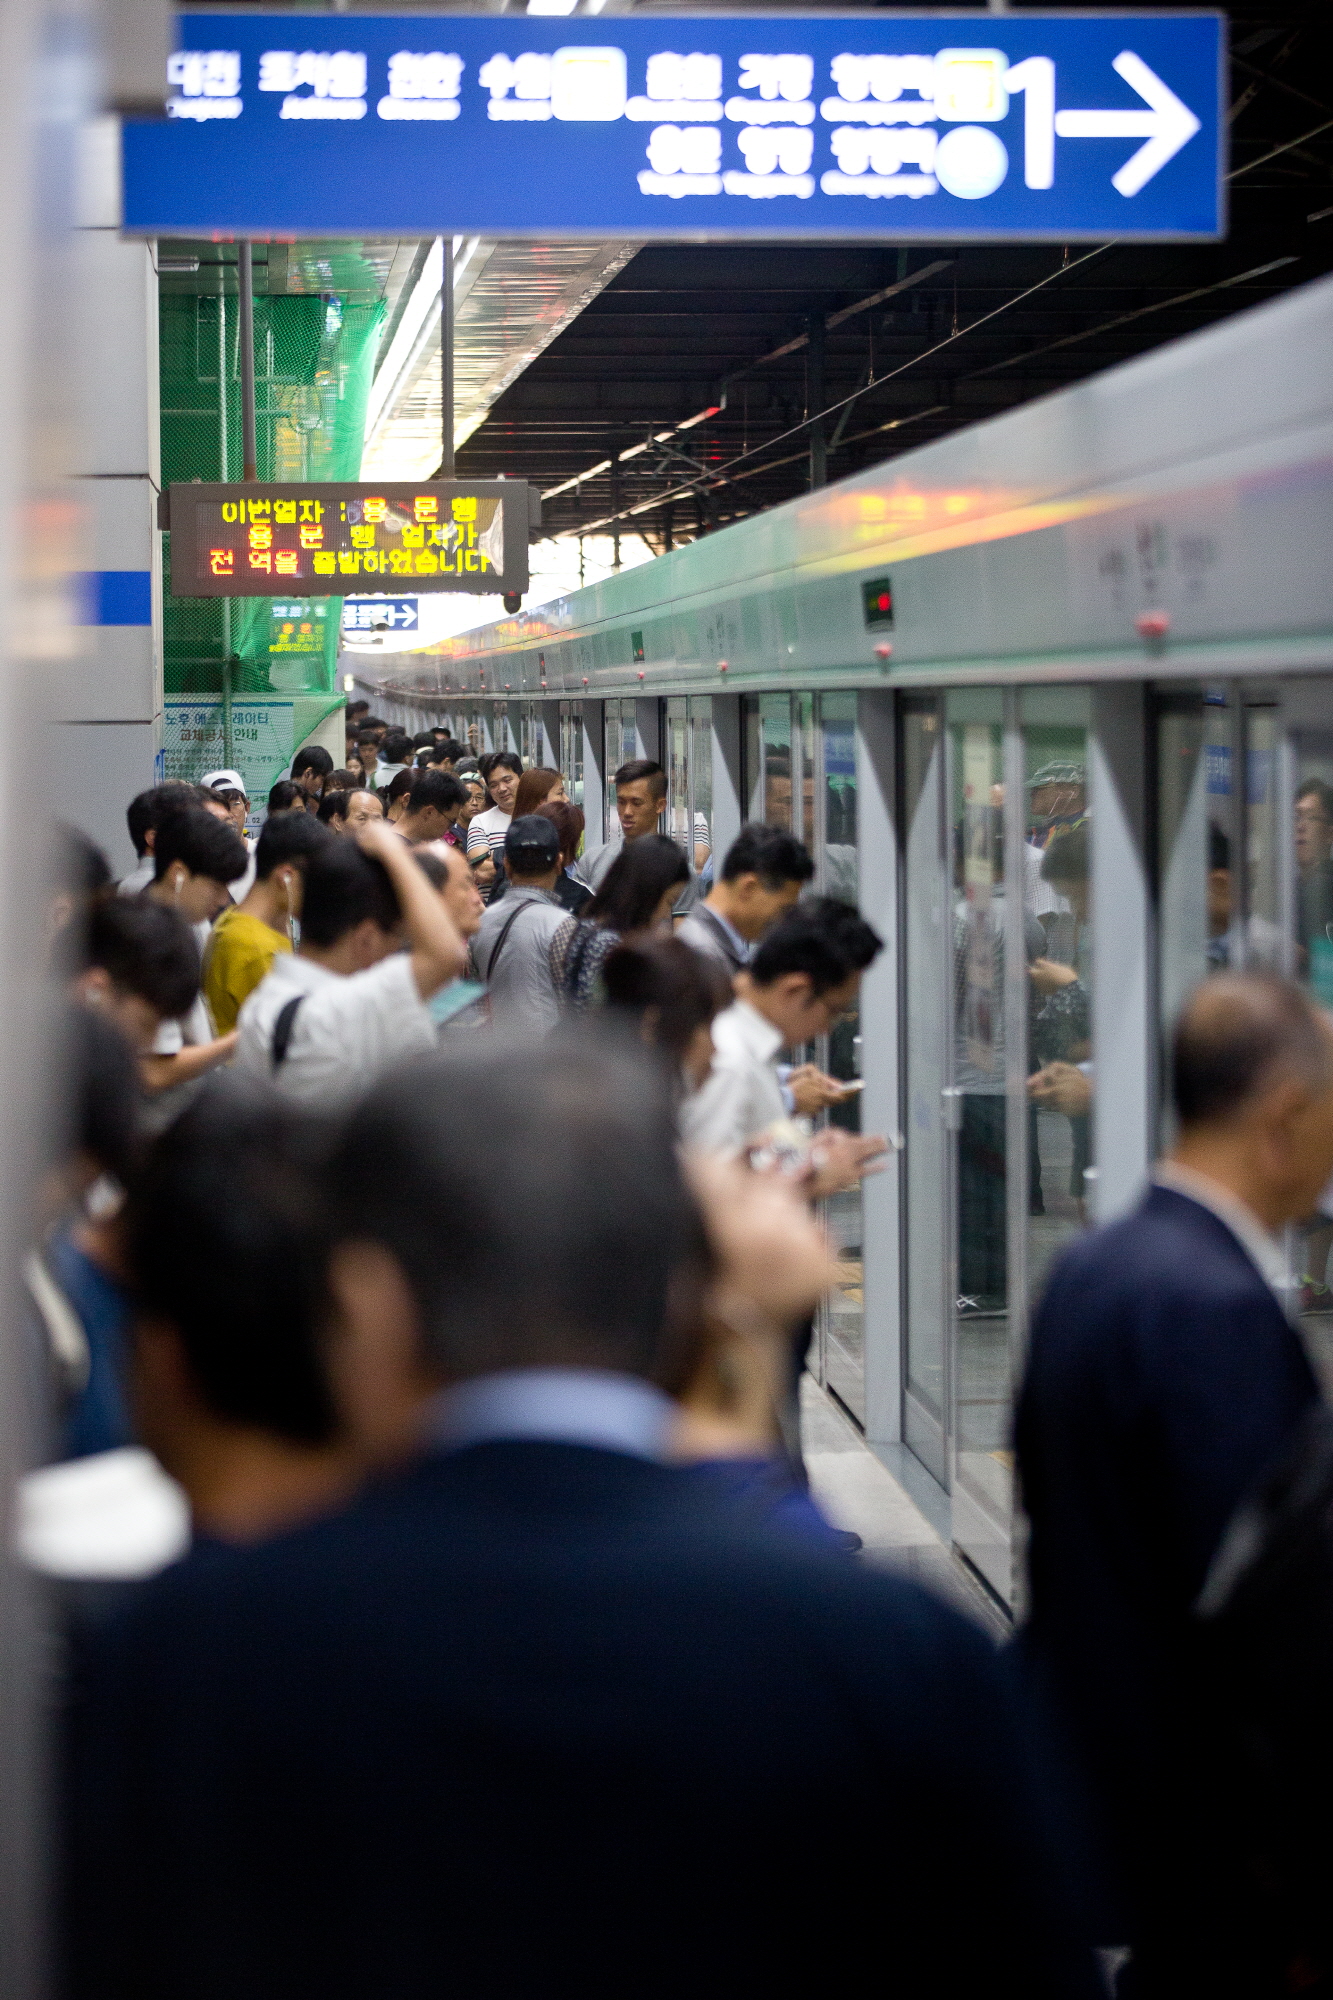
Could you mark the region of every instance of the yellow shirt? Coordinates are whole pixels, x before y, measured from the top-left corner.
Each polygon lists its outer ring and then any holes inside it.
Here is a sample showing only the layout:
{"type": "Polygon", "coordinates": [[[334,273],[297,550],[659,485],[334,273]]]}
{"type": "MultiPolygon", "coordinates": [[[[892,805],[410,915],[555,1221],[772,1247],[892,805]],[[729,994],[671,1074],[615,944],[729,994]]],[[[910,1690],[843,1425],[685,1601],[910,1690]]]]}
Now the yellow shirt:
{"type": "Polygon", "coordinates": [[[290,940],[258,919],[233,906],[224,911],[214,926],[204,969],[204,991],[219,1037],[235,1029],[241,1006],[267,974],[277,953],[291,953],[290,940]]]}

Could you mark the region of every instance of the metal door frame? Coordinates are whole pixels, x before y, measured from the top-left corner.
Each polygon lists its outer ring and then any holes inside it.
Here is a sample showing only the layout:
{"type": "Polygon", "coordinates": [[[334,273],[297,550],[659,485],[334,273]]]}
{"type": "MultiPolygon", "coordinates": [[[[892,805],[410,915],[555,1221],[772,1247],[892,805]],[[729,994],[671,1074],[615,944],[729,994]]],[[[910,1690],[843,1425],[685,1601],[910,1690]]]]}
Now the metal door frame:
{"type": "MultiPolygon", "coordinates": [[[[951,740],[945,720],[945,694],[900,694],[895,718],[897,815],[901,829],[898,896],[901,931],[899,955],[899,1018],[903,1025],[900,1053],[902,1126],[909,1148],[913,1126],[908,1092],[908,986],[918,969],[909,963],[907,874],[911,825],[908,808],[905,736],[909,716],[928,713],[934,716],[939,738],[929,766],[938,767],[936,811],[934,815],[934,863],[943,886],[944,916],[940,932],[940,959],[935,969],[941,1006],[949,1012],[944,1036],[945,1066],[940,1085],[942,1131],[955,1132],[949,1117],[955,1058],[952,1013],[952,870],[948,831],[952,776],[951,740]]],[[[951,1490],[953,1469],[953,1352],[951,1300],[957,1297],[956,1234],[953,1187],[957,1175],[947,1165],[954,1149],[946,1146],[940,1183],[935,1192],[944,1220],[943,1234],[947,1250],[938,1304],[942,1315],[940,1414],[938,1418],[912,1394],[909,1343],[911,1339],[909,1209],[912,1189],[909,1163],[905,1163],[900,1208],[901,1435],[906,1446],[946,1493],[951,1490]],[[912,1442],[914,1432],[933,1439],[939,1469],[927,1462],[912,1442]]]]}

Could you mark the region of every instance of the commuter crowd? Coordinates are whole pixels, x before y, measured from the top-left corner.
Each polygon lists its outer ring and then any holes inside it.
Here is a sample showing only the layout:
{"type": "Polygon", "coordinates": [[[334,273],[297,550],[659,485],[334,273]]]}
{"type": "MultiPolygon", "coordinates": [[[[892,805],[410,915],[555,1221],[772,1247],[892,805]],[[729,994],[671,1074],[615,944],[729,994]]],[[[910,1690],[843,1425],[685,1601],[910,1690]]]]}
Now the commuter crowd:
{"type": "Polygon", "coordinates": [[[56,829],[49,906],[54,1058],[65,1084],[38,1178],[25,1307],[39,1482],[101,1465],[140,1469],[189,1521],[154,1561],[60,1561],[60,1991],[81,2000],[413,2000],[419,1995],[799,1993],[882,1976],[903,1994],[1253,1998],[1333,1990],[1324,1743],[1333,1588],[1324,1542],[1333,1448],[1314,1373],[1283,1305],[1278,1231],[1311,1215],[1333,1171],[1333,1028],[1307,995],[1272,974],[1221,971],[1186,1002],[1169,1054],[1176,1135],[1137,1211],[1065,1251],[1034,1321],[1014,1443],[1030,1535],[1026,1618],[1006,1651],[824,1520],[802,1470],[796,1395],[813,1318],[833,1278],[818,1203],[880,1167],[886,1139],[819,1120],[857,1094],[809,1056],[855,1008],[882,941],[852,904],[814,892],[812,858],[790,832],[746,824],[720,855],[662,833],[667,777],[645,758],[614,773],[617,835],[596,848],[559,772],[381,725],[360,705],[342,766],[307,748],[256,815],[237,771],[159,785],[127,808],[137,867],[120,883],[85,835],[56,829]],[[968,1824],[985,1840],[960,1909],[958,1835],[968,1824]]]}

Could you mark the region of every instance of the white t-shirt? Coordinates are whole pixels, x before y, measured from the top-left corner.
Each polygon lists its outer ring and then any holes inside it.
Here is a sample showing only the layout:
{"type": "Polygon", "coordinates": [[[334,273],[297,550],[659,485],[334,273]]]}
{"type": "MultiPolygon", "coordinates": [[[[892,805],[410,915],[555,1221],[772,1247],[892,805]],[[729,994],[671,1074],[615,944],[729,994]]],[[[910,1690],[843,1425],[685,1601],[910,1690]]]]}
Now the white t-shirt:
{"type": "Polygon", "coordinates": [[[299,955],[279,955],[266,977],[244,1003],[239,1014],[238,1069],[270,1082],[291,1099],[324,1111],[350,1106],[392,1063],[436,1050],[436,1026],[417,989],[409,953],[397,953],[364,971],[344,977],[299,955]],[[273,1061],[273,1031],[285,1005],[301,996],[284,1061],[275,1069],[273,1061]]]}
{"type": "MultiPolygon", "coordinates": [[[[184,1047],[205,1045],[217,1039],[215,1027],[201,986],[200,991],[190,1010],[179,1020],[163,1020],[153,1041],[151,1054],[169,1056],[179,1054],[184,1047]]],[[[210,922],[202,921],[190,927],[199,951],[201,967],[212,929],[210,922]]]]}
{"type": "Polygon", "coordinates": [[[148,853],[138,861],[133,871],[117,884],[117,895],[124,897],[134,897],[151,885],[155,877],[155,864],[153,855],[148,853]]]}

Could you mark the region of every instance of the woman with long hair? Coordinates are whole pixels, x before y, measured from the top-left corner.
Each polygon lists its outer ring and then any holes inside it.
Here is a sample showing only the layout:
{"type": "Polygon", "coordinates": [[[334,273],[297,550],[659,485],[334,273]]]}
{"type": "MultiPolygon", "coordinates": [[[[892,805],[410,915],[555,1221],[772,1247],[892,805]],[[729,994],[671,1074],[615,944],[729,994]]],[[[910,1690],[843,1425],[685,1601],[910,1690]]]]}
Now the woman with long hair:
{"type": "Polygon", "coordinates": [[[565,1005],[579,1010],[601,1003],[601,966],[623,938],[669,926],[672,908],[689,879],[688,863],[682,850],[664,835],[648,834],[624,845],[582,918],[570,916],[552,936],[550,951],[553,979],[565,1005]]]}
{"type": "Polygon", "coordinates": [[[524,772],[520,778],[513,807],[513,816],[517,818],[532,814],[549,801],[566,799],[563,776],[559,771],[546,767],[535,767],[524,772]]]}
{"type": "Polygon", "coordinates": [[[612,950],[601,969],[608,1024],[622,1023],[664,1063],[679,1097],[694,1094],[708,1078],[713,1058],[712,1022],[734,999],[731,981],[720,963],[671,936],[649,932],[612,950]]]}

